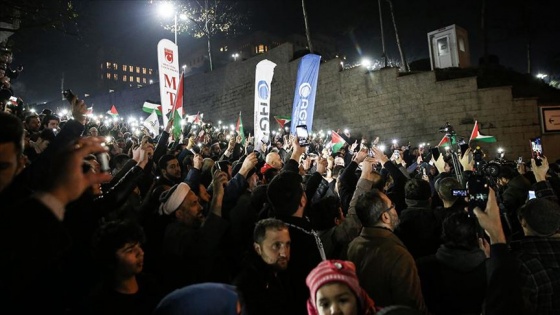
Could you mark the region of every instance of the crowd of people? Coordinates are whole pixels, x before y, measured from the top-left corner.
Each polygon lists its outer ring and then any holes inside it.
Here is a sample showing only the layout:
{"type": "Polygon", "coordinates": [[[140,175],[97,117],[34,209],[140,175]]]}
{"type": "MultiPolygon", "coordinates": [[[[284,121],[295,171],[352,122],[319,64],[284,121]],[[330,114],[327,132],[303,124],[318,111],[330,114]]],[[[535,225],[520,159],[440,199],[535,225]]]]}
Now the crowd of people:
{"type": "Polygon", "coordinates": [[[455,165],[445,149],[438,157],[427,150],[394,144],[388,155],[370,139],[343,133],[346,144],[339,150],[317,136],[306,147],[287,133],[277,133],[269,144],[254,144],[251,135],[242,135],[206,124],[186,124],[182,139],[171,139],[172,119],[156,138],[146,129],[139,134],[124,122],[101,123],[88,118],[85,101],[73,98],[70,119],[62,119],[48,110],[40,114],[24,111],[0,114],[0,262],[1,305],[6,314],[50,313],[55,314],[523,314],[560,314],[560,187],[558,163],[532,160],[532,165],[501,163],[497,176],[484,175],[491,187],[483,205],[475,208],[461,195],[470,177],[479,174],[470,149],[458,155],[460,165],[455,165]],[[534,190],[536,198],[527,201],[529,190],[534,190]]]}

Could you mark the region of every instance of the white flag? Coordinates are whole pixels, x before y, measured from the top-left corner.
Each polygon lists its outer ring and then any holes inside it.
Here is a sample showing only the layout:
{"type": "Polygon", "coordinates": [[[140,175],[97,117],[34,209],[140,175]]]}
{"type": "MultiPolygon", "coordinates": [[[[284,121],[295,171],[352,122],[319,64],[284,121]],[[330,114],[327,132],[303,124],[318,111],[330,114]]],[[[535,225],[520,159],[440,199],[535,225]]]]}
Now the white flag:
{"type": "Polygon", "coordinates": [[[177,45],[166,39],[161,39],[157,46],[159,78],[160,80],[160,92],[163,120],[163,124],[167,125],[168,118],[167,116],[175,104],[176,102],[180,79],[178,58],[179,60],[177,45]]]}
{"type": "Polygon", "coordinates": [[[269,143],[270,127],[270,108],[271,84],[276,64],[266,59],[258,63],[256,67],[255,84],[254,132],[255,133],[254,140],[254,144],[255,150],[260,150],[260,142],[269,143]]]}
{"type": "Polygon", "coordinates": [[[144,126],[155,136],[159,135],[160,126],[156,111],[154,111],[144,120],[143,125],[144,126]]]}

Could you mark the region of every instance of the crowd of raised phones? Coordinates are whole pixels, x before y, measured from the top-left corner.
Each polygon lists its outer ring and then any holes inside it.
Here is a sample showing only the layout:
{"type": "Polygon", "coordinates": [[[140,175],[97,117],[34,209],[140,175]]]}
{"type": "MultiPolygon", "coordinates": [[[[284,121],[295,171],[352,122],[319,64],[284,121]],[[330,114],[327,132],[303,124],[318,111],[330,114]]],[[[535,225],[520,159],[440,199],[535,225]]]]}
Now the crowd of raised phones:
{"type": "Polygon", "coordinates": [[[394,145],[386,152],[370,143],[374,140],[343,133],[346,145],[333,154],[330,139],[315,137],[307,147],[284,131],[274,135],[270,143],[254,145],[250,133],[243,136],[208,123],[185,125],[182,139],[170,139],[171,121],[158,136],[119,120],[108,123],[88,118],[86,103],[73,98],[69,117],[60,117],[45,109],[40,115],[24,110],[0,113],[0,262],[1,308],[8,314],[355,314],[560,314],[560,189],[559,164],[544,158],[529,165],[501,163],[497,175],[478,174],[470,150],[458,155],[458,163],[452,163],[449,151],[442,150],[437,159],[425,149],[394,145]],[[484,176],[488,191],[476,209],[461,193],[472,176],[484,176]],[[535,198],[528,200],[529,190],[535,198]]]}

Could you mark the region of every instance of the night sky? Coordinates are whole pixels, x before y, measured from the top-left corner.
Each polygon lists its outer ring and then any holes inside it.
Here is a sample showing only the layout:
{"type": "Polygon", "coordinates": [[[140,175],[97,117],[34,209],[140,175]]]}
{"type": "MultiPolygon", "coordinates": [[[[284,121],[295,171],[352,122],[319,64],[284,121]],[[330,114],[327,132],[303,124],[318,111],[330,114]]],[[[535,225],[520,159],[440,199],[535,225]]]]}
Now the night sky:
{"type": "MultiPolygon", "coordinates": [[[[145,0],[113,1],[81,1],[74,2],[80,16],[76,27],[69,28],[79,36],[67,35],[60,32],[40,30],[24,30],[12,36],[15,46],[14,65],[24,64],[25,70],[13,86],[16,93],[28,103],[43,102],[60,98],[61,78],[64,72],[65,86],[80,94],[93,92],[97,79],[98,57],[100,52],[116,50],[124,57],[142,64],[156,65],[156,43],[162,38],[173,40],[173,33],[163,30],[154,5],[145,0]]],[[[531,40],[533,73],[560,74],[560,20],[555,16],[560,5],[548,0],[526,1],[486,0],[488,16],[488,35],[489,53],[497,55],[502,65],[526,73],[527,65],[526,48],[528,28],[531,40]]],[[[392,0],[402,45],[409,62],[429,57],[428,52],[427,33],[454,23],[468,30],[471,52],[471,65],[477,65],[482,52],[480,25],[481,0],[392,0]]],[[[336,39],[340,51],[347,56],[349,62],[357,61],[364,57],[381,59],[381,47],[378,2],[374,0],[348,0],[342,1],[306,0],[311,35],[321,33],[336,39]]],[[[264,30],[281,36],[296,33],[305,33],[300,0],[262,0],[258,1],[238,1],[239,8],[248,14],[252,30],[264,30]]],[[[382,0],[385,39],[389,59],[399,59],[392,23],[387,2],[382,0]]],[[[185,34],[179,34],[179,54],[184,53],[195,40],[185,34]]]]}

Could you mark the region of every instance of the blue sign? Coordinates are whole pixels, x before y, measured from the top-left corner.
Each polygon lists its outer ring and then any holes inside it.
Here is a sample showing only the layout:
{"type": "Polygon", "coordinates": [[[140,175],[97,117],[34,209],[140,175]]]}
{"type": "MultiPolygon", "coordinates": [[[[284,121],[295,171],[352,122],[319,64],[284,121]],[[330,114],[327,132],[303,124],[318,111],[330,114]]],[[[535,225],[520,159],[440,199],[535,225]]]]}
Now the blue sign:
{"type": "Polygon", "coordinates": [[[298,69],[292,113],[291,128],[290,132],[294,134],[296,129],[295,127],[299,125],[307,125],[307,129],[311,132],[312,128],[315,100],[318,79],[318,75],[320,64],[320,55],[308,54],[300,61],[298,69]]]}

